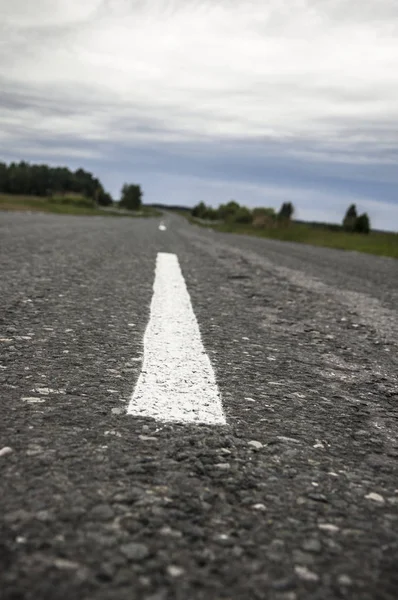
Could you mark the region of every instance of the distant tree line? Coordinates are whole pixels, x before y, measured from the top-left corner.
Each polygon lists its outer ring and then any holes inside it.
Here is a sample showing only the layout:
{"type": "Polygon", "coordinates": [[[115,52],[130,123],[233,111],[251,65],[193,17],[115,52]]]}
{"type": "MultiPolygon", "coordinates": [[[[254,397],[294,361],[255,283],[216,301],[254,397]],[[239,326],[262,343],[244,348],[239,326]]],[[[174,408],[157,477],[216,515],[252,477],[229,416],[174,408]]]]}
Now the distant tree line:
{"type": "Polygon", "coordinates": [[[209,207],[202,201],[192,209],[191,213],[194,217],[205,220],[247,224],[252,224],[256,226],[274,225],[280,223],[286,224],[289,223],[294,213],[294,206],[291,202],[283,203],[278,213],[273,208],[261,207],[250,209],[245,206],[240,205],[234,199],[226,204],[220,204],[218,208],[209,207]]]}
{"type": "MultiPolygon", "coordinates": [[[[201,202],[192,208],[191,212],[192,216],[202,220],[212,221],[216,222],[250,224],[256,227],[275,227],[286,226],[291,223],[295,210],[294,205],[290,202],[284,202],[277,213],[273,208],[259,207],[251,209],[241,205],[232,199],[228,204],[220,204],[216,209],[201,202]]],[[[339,231],[343,230],[348,232],[368,234],[371,229],[370,220],[367,213],[357,214],[356,206],[353,204],[348,209],[341,225],[324,223],[306,223],[309,226],[328,229],[334,231],[339,231]]],[[[298,221],[297,223],[305,223],[298,221]]]]}
{"type": "Polygon", "coordinates": [[[91,199],[100,205],[111,205],[113,201],[111,195],[105,191],[99,179],[95,177],[89,172],[79,168],[75,172],[66,167],[51,167],[45,164],[32,164],[22,161],[18,163],[13,162],[9,164],[0,162],[0,193],[39,196],[50,196],[64,194],[78,194],[91,199]]]}

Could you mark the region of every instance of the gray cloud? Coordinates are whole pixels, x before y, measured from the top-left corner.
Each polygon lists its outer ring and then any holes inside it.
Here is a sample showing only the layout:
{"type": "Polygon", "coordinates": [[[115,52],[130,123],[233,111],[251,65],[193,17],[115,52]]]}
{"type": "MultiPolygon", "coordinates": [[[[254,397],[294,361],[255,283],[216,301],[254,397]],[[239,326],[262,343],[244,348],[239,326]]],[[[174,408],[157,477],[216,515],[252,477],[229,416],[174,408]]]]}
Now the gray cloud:
{"type": "Polygon", "coordinates": [[[288,174],[309,189],[320,177],[330,185],[343,181],[361,190],[364,181],[378,182],[382,193],[394,179],[391,166],[397,159],[398,139],[398,73],[396,67],[398,60],[398,7],[395,0],[364,0],[360,3],[337,0],[270,0],[266,4],[261,0],[86,0],[39,0],[28,5],[25,0],[0,0],[2,52],[0,62],[0,139],[9,156],[44,156],[47,147],[52,155],[99,160],[102,169],[112,168],[116,156],[146,157],[142,173],[153,167],[163,174],[183,163],[186,175],[225,179],[227,170],[237,186],[237,172],[247,186],[248,176],[260,181],[261,163],[288,174]]]}

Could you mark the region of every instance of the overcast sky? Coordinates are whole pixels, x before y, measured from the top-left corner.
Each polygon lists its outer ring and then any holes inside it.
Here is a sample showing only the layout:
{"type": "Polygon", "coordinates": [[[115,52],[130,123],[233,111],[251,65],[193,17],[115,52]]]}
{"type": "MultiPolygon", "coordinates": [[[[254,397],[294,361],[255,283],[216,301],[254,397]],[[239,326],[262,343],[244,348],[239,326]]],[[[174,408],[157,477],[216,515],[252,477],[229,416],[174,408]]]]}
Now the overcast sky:
{"type": "Polygon", "coordinates": [[[262,205],[279,207],[282,201],[292,200],[301,219],[340,221],[348,204],[355,201],[360,211],[368,211],[374,226],[398,231],[398,0],[167,0],[0,0],[0,150],[3,160],[22,159],[91,169],[116,198],[124,181],[142,183],[146,202],[184,203],[190,206],[201,200],[215,205],[233,198],[250,206],[262,205]]]}

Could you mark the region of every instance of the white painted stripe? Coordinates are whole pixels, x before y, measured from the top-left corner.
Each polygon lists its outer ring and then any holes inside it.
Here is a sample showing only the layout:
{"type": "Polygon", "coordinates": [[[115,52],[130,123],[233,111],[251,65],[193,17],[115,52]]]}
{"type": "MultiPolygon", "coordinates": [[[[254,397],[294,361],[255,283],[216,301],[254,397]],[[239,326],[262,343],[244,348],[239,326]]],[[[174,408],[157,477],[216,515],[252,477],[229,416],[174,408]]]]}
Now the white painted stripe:
{"type": "Polygon", "coordinates": [[[151,417],[161,421],[173,421],[187,423],[204,423],[214,425],[225,425],[226,421],[223,411],[220,396],[212,366],[203,346],[197,321],[193,311],[189,295],[180,268],[177,255],[160,252],[157,257],[153,297],[150,312],[150,319],[144,337],[144,357],[142,370],[128,408],[128,413],[136,416],[151,417]]]}

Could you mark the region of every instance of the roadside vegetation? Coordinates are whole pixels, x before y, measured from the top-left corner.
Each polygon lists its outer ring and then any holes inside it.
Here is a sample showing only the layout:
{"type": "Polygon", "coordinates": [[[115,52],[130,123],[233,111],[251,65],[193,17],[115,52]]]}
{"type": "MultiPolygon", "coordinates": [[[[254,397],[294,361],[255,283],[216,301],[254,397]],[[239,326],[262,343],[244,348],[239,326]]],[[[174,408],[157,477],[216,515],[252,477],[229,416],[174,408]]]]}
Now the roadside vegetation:
{"type": "Polygon", "coordinates": [[[116,206],[98,207],[92,205],[92,201],[84,197],[77,197],[47,198],[32,196],[16,195],[4,194],[0,193],[0,210],[23,212],[42,212],[63,215],[89,216],[142,217],[149,217],[160,216],[160,212],[150,207],[142,206],[139,211],[131,211],[119,208],[116,206]]]}
{"type": "Polygon", "coordinates": [[[42,164],[30,164],[23,161],[19,163],[0,163],[0,210],[32,212],[46,212],[58,214],[81,215],[96,215],[146,217],[160,215],[159,211],[151,207],[147,207],[142,204],[143,193],[140,186],[135,184],[123,184],[120,201],[114,201],[112,197],[104,188],[100,180],[91,173],[81,168],[73,171],[66,167],[52,167],[42,164]]]}
{"type": "Polygon", "coordinates": [[[222,204],[217,208],[211,207],[202,202],[195,206],[188,217],[190,221],[203,226],[210,227],[222,232],[237,233],[288,241],[355,251],[398,258],[398,233],[371,231],[371,225],[369,217],[366,213],[357,214],[356,205],[351,205],[347,210],[341,225],[315,222],[310,223],[294,220],[294,205],[289,202],[283,203],[278,213],[272,208],[259,208],[249,209],[233,200],[226,204],[222,204]]]}

